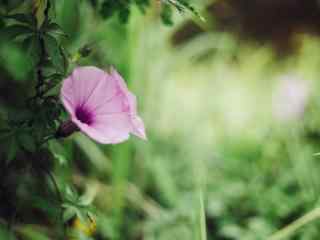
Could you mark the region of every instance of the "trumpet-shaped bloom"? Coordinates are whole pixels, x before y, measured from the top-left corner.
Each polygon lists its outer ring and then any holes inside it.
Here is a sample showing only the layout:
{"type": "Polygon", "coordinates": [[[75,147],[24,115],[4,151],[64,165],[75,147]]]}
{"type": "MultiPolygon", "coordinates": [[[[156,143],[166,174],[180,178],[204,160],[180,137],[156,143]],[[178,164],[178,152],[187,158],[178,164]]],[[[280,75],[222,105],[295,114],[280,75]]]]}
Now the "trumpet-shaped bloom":
{"type": "Polygon", "coordinates": [[[122,142],[128,139],[131,133],[143,139],[146,139],[144,124],[142,120],[137,114],[136,97],[129,91],[125,82],[117,71],[113,69],[108,73],[95,67],[89,66],[76,68],[70,76],[64,80],[61,91],[61,99],[64,106],[70,115],[71,121],[65,125],[69,130],[77,128],[91,138],[100,143],[107,144],[114,144],[122,142]]]}

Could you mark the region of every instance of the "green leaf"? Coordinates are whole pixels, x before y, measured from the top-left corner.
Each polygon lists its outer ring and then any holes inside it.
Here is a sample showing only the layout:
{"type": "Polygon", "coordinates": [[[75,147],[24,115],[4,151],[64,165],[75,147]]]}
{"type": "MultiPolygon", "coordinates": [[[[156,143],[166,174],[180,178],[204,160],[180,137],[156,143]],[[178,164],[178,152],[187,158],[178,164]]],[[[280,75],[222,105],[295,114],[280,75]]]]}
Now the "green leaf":
{"type": "Polygon", "coordinates": [[[78,201],[79,197],[78,193],[71,187],[70,186],[66,186],[65,191],[65,196],[67,200],[71,203],[74,203],[78,201]]]}
{"type": "Polygon", "coordinates": [[[20,132],[17,137],[18,141],[22,148],[23,148],[27,151],[31,152],[35,152],[37,148],[36,143],[34,137],[26,132],[20,132]]]}
{"type": "Polygon", "coordinates": [[[41,47],[39,39],[37,35],[32,35],[32,36],[27,38],[23,41],[23,45],[26,50],[27,50],[27,54],[31,57],[33,64],[33,66],[35,66],[39,63],[41,54],[41,47]]]}
{"type": "Polygon", "coordinates": [[[69,221],[74,218],[77,214],[77,210],[74,206],[68,205],[63,205],[66,207],[63,213],[63,222],[65,223],[69,221]]]}
{"type": "Polygon", "coordinates": [[[19,13],[17,14],[13,14],[5,16],[5,18],[14,19],[14,20],[19,22],[21,23],[28,24],[32,26],[35,26],[36,22],[32,15],[25,14],[19,13]]]}
{"type": "Polygon", "coordinates": [[[89,206],[93,201],[94,200],[92,195],[86,194],[88,195],[82,195],[79,199],[78,204],[85,207],[89,206]]]}
{"type": "Polygon", "coordinates": [[[15,25],[11,25],[7,27],[4,28],[0,33],[2,36],[11,40],[14,39],[19,36],[29,36],[33,34],[33,30],[30,28],[24,25],[20,25],[16,24],[15,25]]]}
{"type": "Polygon", "coordinates": [[[60,49],[62,56],[63,60],[64,74],[65,74],[69,66],[69,61],[68,54],[66,50],[62,45],[60,49]]]}
{"type": "MultiPolygon", "coordinates": [[[[67,157],[67,152],[63,145],[61,145],[58,141],[54,141],[54,140],[49,142],[49,148],[54,157],[54,158],[58,160],[59,164],[64,165],[68,162],[67,157]]],[[[66,191],[67,193],[67,190],[66,191]]]]}
{"type": "Polygon", "coordinates": [[[130,15],[130,8],[128,7],[124,7],[126,8],[122,8],[119,12],[119,19],[121,23],[125,23],[129,21],[128,20],[130,15]]]}
{"type": "Polygon", "coordinates": [[[183,12],[187,10],[194,14],[194,15],[200,19],[200,20],[205,21],[205,19],[201,15],[188,1],[184,0],[165,0],[165,3],[169,4],[175,7],[179,12],[183,12]]]}
{"type": "Polygon", "coordinates": [[[56,23],[53,22],[49,24],[46,29],[47,30],[49,34],[67,37],[68,36],[57,23],[56,23]]]}
{"type": "Polygon", "coordinates": [[[46,50],[54,67],[61,73],[65,72],[65,64],[61,51],[58,41],[53,37],[49,35],[45,35],[44,38],[46,50]]]}
{"type": "Polygon", "coordinates": [[[103,3],[101,8],[100,13],[104,18],[109,18],[122,7],[120,1],[116,0],[105,0],[103,3]]]}
{"type": "Polygon", "coordinates": [[[161,17],[164,24],[169,26],[173,25],[173,19],[172,21],[173,13],[171,6],[167,4],[164,4],[162,9],[161,12],[161,17]]]}

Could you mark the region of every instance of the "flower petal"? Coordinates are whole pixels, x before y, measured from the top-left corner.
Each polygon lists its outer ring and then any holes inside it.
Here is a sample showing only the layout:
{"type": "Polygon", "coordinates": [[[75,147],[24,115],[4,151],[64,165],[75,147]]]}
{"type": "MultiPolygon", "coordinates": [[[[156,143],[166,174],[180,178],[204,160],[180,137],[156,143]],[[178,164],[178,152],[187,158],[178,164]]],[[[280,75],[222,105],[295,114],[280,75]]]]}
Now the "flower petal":
{"type": "Polygon", "coordinates": [[[132,124],[133,126],[132,133],[138,137],[142,138],[143,140],[147,140],[147,136],[146,136],[144,124],[142,120],[139,116],[135,116],[131,118],[132,124]]]}
{"type": "Polygon", "coordinates": [[[106,76],[105,72],[95,67],[89,66],[86,67],[79,67],[74,70],[71,76],[73,83],[73,94],[75,98],[76,104],[81,105],[85,104],[90,98],[96,94],[95,92],[99,90],[97,89],[106,88],[99,85],[107,82],[105,80],[106,76]]]}
{"type": "Polygon", "coordinates": [[[96,88],[94,92],[86,101],[85,105],[94,111],[95,111],[100,108],[109,103],[115,97],[120,93],[119,88],[117,83],[113,77],[109,75],[108,76],[105,72],[105,78],[101,81],[100,82],[99,87],[96,88]]]}
{"type": "Polygon", "coordinates": [[[98,142],[106,144],[114,144],[122,142],[128,139],[131,128],[131,124],[130,119],[126,114],[120,114],[115,114],[111,115],[101,116],[97,119],[94,125],[90,126],[82,123],[75,119],[75,122],[79,127],[82,131],[90,137],[98,142]]]}

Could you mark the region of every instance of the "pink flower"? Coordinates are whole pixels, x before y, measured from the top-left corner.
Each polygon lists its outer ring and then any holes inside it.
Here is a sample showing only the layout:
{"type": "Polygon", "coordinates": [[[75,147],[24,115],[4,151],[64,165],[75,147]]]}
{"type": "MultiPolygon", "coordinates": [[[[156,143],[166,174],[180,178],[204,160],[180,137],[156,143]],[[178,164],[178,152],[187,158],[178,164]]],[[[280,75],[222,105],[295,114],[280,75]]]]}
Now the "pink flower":
{"type": "Polygon", "coordinates": [[[114,144],[122,142],[128,139],[131,133],[143,139],[146,139],[144,124],[141,118],[137,115],[136,104],[136,98],[128,89],[125,82],[116,70],[112,69],[110,74],[95,67],[88,66],[76,68],[70,76],[64,80],[61,91],[61,99],[64,106],[70,115],[71,120],[61,126],[58,132],[58,136],[67,136],[75,130],[80,130],[91,138],[100,143],[109,144],[114,144]]]}

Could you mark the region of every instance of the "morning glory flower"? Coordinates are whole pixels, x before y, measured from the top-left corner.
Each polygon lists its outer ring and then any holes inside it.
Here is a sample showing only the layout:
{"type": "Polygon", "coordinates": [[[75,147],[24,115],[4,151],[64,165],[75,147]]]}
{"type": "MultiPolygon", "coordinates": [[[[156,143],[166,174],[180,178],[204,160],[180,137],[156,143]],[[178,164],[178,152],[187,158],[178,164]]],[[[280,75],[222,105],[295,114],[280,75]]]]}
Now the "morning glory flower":
{"type": "Polygon", "coordinates": [[[136,97],[129,91],[125,82],[116,70],[112,69],[110,73],[104,71],[98,68],[90,66],[84,67],[77,67],[69,77],[64,80],[61,90],[61,99],[63,104],[70,116],[70,120],[62,124],[57,134],[58,137],[64,137],[69,135],[74,131],[79,130],[97,142],[105,144],[114,144],[122,142],[129,138],[130,133],[135,135],[143,139],[146,139],[144,124],[142,120],[137,113],[136,97]]]}

